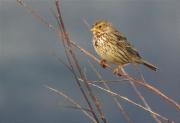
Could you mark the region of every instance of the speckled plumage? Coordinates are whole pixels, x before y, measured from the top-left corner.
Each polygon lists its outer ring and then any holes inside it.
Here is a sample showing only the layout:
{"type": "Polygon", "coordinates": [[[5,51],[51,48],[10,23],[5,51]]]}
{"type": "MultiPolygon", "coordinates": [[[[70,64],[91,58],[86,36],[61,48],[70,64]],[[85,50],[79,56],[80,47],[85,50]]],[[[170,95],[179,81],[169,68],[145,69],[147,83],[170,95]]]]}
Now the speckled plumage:
{"type": "Polygon", "coordinates": [[[99,20],[94,25],[93,24],[91,29],[93,36],[93,46],[98,55],[102,58],[101,59],[105,60],[114,64],[120,65],[123,66],[129,63],[133,63],[142,64],[153,70],[156,70],[157,68],[155,66],[144,60],[142,58],[139,54],[136,49],[134,49],[132,45],[128,42],[126,37],[121,33],[115,29],[112,25],[112,24],[107,21],[103,20],[99,20]]]}

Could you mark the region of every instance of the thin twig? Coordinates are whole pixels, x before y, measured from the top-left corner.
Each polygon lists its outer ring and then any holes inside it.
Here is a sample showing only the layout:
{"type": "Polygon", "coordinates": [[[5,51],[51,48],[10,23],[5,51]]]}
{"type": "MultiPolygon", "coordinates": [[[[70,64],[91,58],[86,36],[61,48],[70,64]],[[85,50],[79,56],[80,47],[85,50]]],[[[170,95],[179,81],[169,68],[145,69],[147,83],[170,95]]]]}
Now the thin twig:
{"type": "Polygon", "coordinates": [[[111,94],[124,100],[125,100],[130,103],[142,109],[155,115],[168,122],[169,123],[174,123],[174,122],[159,114],[151,110],[150,110],[143,106],[133,101],[126,97],[120,95],[116,93],[106,89],[98,85],[92,83],[88,83],[91,85],[98,88],[99,89],[103,90],[103,91],[111,94]]]}
{"type": "Polygon", "coordinates": [[[62,59],[56,55],[54,51],[49,52],[53,55],[51,56],[55,56],[57,58],[58,62],[59,62],[65,66],[69,71],[72,71],[71,67],[66,63],[62,60],[64,59],[62,59]]]}
{"type": "MultiPolygon", "coordinates": [[[[151,110],[151,108],[144,97],[137,88],[135,84],[134,83],[130,81],[131,84],[134,89],[139,97],[142,101],[146,107],[147,109],[151,110]]],[[[140,74],[142,81],[145,82],[145,81],[144,77],[139,68],[136,63],[135,66],[136,69],[140,74]]],[[[163,123],[155,116],[157,115],[155,115],[151,113],[151,115],[157,123],[163,123]]]]}
{"type": "MultiPolygon", "coordinates": [[[[133,123],[133,122],[126,111],[125,110],[118,100],[117,97],[116,97],[111,94],[112,97],[118,108],[122,114],[125,118],[125,120],[129,123],[133,123]]],[[[103,81],[104,81],[103,83],[106,89],[110,91],[111,91],[111,89],[108,85],[103,79],[103,77],[101,75],[94,66],[91,62],[88,62],[95,73],[96,73],[97,77],[103,81]]]]}
{"type": "Polygon", "coordinates": [[[103,118],[106,118],[104,117],[104,113],[103,113],[101,108],[102,108],[101,104],[97,97],[93,94],[93,92],[88,83],[87,78],[85,71],[84,70],[84,74],[86,82],[85,83],[89,86],[87,87],[91,90],[88,90],[92,93],[90,95],[95,104],[96,107],[98,112],[99,112],[100,116],[100,117],[104,123],[105,122],[107,121],[103,118]]]}
{"type": "MultiPolygon", "coordinates": [[[[68,52],[69,54],[68,55],[72,58],[68,61],[71,62],[75,63],[74,64],[74,69],[78,69],[76,70],[80,73],[79,74],[85,82],[85,85],[88,91],[89,95],[94,103],[95,103],[95,106],[97,110],[101,117],[100,117],[103,122],[106,123],[107,123],[107,122],[104,116],[102,111],[97,102],[97,100],[95,96],[92,92],[91,88],[90,87],[86,81],[85,75],[83,73],[81,69],[78,61],[76,57],[74,52],[72,51],[71,46],[70,40],[67,32],[65,28],[65,27],[62,16],[60,9],[59,2],[59,0],[55,0],[55,2],[58,14],[60,25],[61,25],[61,29],[63,33],[63,37],[66,42],[65,42],[69,48],[69,52],[68,52]]],[[[91,111],[92,109],[92,113],[95,118],[97,122],[99,122],[97,117],[93,110],[92,106],[89,103],[88,106],[89,104],[91,111]]],[[[80,83],[78,81],[77,76],[76,79],[78,83],[79,85],[80,83]]],[[[89,99],[87,98],[86,98],[87,100],[89,99]]]]}
{"type": "Polygon", "coordinates": [[[88,80],[89,83],[100,83],[98,84],[103,83],[117,83],[126,81],[130,81],[126,79],[122,79],[120,80],[88,80]]]}
{"type": "Polygon", "coordinates": [[[72,72],[76,81],[77,84],[79,88],[83,95],[83,96],[87,103],[91,111],[91,112],[97,123],[99,123],[99,120],[91,104],[85,91],[83,87],[79,81],[77,75],[75,71],[75,69],[78,69],[78,73],[79,71],[81,78],[82,76],[83,80],[85,80],[80,68],[80,67],[77,61],[74,53],[71,48],[71,46],[69,42],[70,41],[68,35],[66,31],[62,17],[59,5],[59,1],[57,0],[55,0],[56,10],[57,8],[57,14],[58,22],[60,30],[61,34],[60,32],[61,35],[57,35],[60,36],[58,37],[62,39],[63,43],[66,53],[67,58],[72,70],[72,72]],[[68,48],[65,47],[67,46],[68,48]]]}
{"type": "MultiPolygon", "coordinates": [[[[55,89],[47,85],[45,85],[45,87],[54,92],[61,96],[62,96],[68,101],[74,105],[79,109],[90,119],[95,123],[97,123],[95,119],[90,115],[89,114],[86,110],[83,110],[82,106],[79,104],[74,100],[62,92],[57,90],[58,89],[55,89]]],[[[92,111],[90,110],[89,110],[90,112],[92,111]]]]}

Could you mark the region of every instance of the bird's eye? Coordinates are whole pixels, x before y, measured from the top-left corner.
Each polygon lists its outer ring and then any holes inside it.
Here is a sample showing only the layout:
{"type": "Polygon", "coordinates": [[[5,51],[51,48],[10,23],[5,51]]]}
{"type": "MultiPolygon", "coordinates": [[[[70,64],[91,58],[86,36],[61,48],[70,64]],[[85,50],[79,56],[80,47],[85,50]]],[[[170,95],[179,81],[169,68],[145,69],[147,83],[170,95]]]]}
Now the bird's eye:
{"type": "Polygon", "coordinates": [[[101,24],[99,27],[100,28],[102,28],[101,24]]]}

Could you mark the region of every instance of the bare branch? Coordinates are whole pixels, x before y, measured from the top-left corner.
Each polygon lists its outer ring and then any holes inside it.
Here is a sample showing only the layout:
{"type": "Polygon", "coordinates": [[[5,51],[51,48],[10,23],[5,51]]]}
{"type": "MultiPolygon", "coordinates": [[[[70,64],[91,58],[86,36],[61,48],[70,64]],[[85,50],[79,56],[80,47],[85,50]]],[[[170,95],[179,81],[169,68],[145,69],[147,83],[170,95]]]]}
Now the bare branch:
{"type": "MultiPolygon", "coordinates": [[[[127,112],[120,103],[117,98],[118,97],[116,97],[111,94],[112,97],[118,108],[122,114],[125,118],[128,123],[133,123],[127,112]]],[[[109,84],[105,83],[105,80],[104,82],[103,78],[101,75],[93,65],[90,61],[89,63],[90,65],[93,70],[96,74],[98,78],[102,80],[104,85],[107,90],[111,91],[111,88],[107,85],[109,84]]]]}
{"type": "Polygon", "coordinates": [[[103,90],[103,91],[111,94],[124,100],[142,109],[155,115],[168,122],[169,123],[173,123],[175,122],[171,121],[165,117],[153,111],[146,108],[139,104],[134,102],[134,101],[131,100],[126,97],[120,95],[116,93],[106,89],[95,84],[89,83],[91,85],[98,88],[98,89],[103,90]]]}
{"type": "Polygon", "coordinates": [[[68,101],[72,104],[74,105],[79,109],[90,119],[95,123],[97,123],[95,119],[90,115],[89,114],[86,110],[83,110],[82,106],[75,101],[71,98],[62,92],[57,90],[58,89],[55,89],[47,85],[45,85],[46,88],[56,93],[61,96],[62,96],[68,101]]]}

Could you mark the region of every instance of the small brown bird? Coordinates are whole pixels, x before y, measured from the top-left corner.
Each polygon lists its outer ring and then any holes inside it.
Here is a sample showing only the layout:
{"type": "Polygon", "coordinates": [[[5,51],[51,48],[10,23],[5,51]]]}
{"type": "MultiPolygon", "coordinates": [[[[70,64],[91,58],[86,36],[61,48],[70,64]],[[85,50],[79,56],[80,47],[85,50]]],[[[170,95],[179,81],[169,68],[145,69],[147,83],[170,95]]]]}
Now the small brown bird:
{"type": "Polygon", "coordinates": [[[104,61],[105,63],[106,61],[114,64],[117,64],[118,66],[114,71],[115,73],[118,72],[117,70],[130,63],[133,63],[142,64],[151,69],[155,71],[158,69],[153,65],[150,63],[146,61],[141,57],[136,49],[134,49],[132,45],[128,42],[126,37],[120,32],[116,30],[117,29],[113,27],[112,24],[105,20],[100,20],[93,24],[91,30],[91,31],[93,35],[93,46],[98,55],[101,57],[101,65],[104,65],[104,61]]]}

